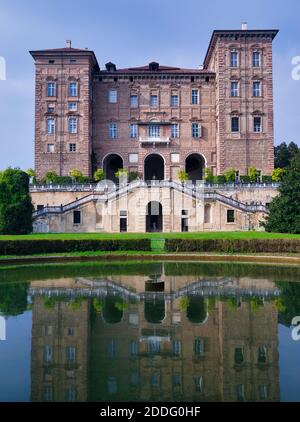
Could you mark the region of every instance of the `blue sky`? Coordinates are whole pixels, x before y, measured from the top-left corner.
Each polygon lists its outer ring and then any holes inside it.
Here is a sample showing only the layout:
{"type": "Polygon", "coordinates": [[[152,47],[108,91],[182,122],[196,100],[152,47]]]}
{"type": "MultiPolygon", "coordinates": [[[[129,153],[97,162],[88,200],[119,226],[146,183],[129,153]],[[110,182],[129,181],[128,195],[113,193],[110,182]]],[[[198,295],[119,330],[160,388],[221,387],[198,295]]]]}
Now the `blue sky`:
{"type": "Polygon", "coordinates": [[[27,50],[63,47],[66,39],[72,39],[73,47],[94,49],[101,68],[109,59],[120,67],[143,65],[155,59],[162,64],[186,67],[196,67],[202,63],[213,29],[239,29],[242,21],[247,21],[250,29],[279,28],[280,32],[274,41],[274,89],[275,111],[275,142],[292,141],[300,144],[299,116],[300,96],[300,81],[294,81],[291,76],[292,66],[291,61],[294,56],[300,56],[300,27],[299,23],[300,3],[296,0],[239,1],[165,0],[116,0],[112,1],[92,0],[53,0],[49,3],[33,0],[0,0],[0,56],[5,58],[7,65],[7,81],[0,81],[0,169],[9,166],[18,166],[25,169],[33,165],[34,109],[34,63],[27,50]]]}

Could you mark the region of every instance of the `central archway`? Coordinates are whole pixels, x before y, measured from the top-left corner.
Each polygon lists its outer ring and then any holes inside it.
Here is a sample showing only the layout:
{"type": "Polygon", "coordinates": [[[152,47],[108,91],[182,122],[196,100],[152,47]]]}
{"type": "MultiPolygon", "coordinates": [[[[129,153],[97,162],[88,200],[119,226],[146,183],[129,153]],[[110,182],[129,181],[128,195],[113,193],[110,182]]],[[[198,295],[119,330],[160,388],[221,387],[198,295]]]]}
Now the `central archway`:
{"type": "Polygon", "coordinates": [[[103,169],[105,174],[105,178],[114,182],[114,183],[118,183],[118,179],[115,175],[115,174],[118,170],[123,168],[123,161],[122,157],[117,154],[109,154],[104,158],[103,163],[103,169]]]}
{"type": "Polygon", "coordinates": [[[198,180],[202,180],[204,176],[205,162],[205,160],[203,156],[199,154],[195,153],[193,153],[186,157],[185,164],[185,170],[188,175],[189,180],[191,180],[195,183],[198,180]]]}
{"type": "Polygon", "coordinates": [[[158,202],[156,201],[152,201],[148,203],[146,213],[146,231],[149,232],[161,232],[163,227],[162,205],[158,202]]]}
{"type": "Polygon", "coordinates": [[[160,155],[156,154],[150,154],[145,158],[144,165],[144,179],[147,180],[164,180],[164,161],[162,157],[160,155]]]}

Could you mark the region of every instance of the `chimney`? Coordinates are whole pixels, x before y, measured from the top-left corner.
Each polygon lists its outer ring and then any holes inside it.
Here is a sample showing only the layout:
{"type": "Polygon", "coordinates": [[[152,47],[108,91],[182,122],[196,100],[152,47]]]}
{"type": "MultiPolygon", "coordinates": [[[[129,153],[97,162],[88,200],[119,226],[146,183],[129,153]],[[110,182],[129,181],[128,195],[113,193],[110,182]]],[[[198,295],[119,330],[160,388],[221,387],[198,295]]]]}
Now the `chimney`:
{"type": "Polygon", "coordinates": [[[241,26],[242,31],[243,30],[247,30],[248,29],[248,25],[247,22],[243,22],[241,26]]]}
{"type": "Polygon", "coordinates": [[[72,44],[72,41],[70,40],[66,40],[66,46],[67,48],[71,48],[72,44]]]}

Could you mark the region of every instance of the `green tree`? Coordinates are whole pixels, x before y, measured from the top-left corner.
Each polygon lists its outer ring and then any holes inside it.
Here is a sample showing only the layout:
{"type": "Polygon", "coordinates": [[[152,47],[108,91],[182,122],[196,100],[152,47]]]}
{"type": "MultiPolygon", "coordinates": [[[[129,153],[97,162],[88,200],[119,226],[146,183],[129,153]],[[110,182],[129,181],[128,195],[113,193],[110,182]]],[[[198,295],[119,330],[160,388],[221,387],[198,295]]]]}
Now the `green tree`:
{"type": "Polygon", "coordinates": [[[15,316],[21,314],[25,312],[27,308],[27,297],[28,293],[29,283],[11,283],[9,284],[0,284],[0,312],[5,316],[15,316]]]}
{"type": "Polygon", "coordinates": [[[272,181],[276,182],[280,182],[282,179],[284,173],[284,169],[282,168],[275,168],[272,173],[272,181]]]}
{"type": "Polygon", "coordinates": [[[47,173],[46,171],[44,178],[43,177],[43,182],[47,184],[54,183],[56,183],[57,182],[59,177],[56,172],[52,171],[48,171],[47,173]]]}
{"type": "Polygon", "coordinates": [[[273,199],[269,206],[269,214],[265,223],[265,229],[269,232],[294,233],[300,233],[300,152],[292,160],[290,166],[286,168],[279,189],[279,195],[273,199]]]}
{"type": "Polygon", "coordinates": [[[183,170],[179,170],[178,173],[178,178],[180,181],[182,183],[188,180],[189,178],[188,174],[187,172],[183,170]]]}
{"type": "Polygon", "coordinates": [[[258,177],[258,172],[256,168],[254,167],[249,167],[247,172],[250,180],[250,182],[256,182],[258,177]]]}
{"type": "Polygon", "coordinates": [[[76,169],[72,169],[69,174],[75,181],[80,183],[85,181],[85,177],[84,177],[82,172],[80,170],[76,169]]]}
{"type": "Polygon", "coordinates": [[[290,142],[288,146],[285,141],[274,148],[274,158],[275,168],[285,168],[290,165],[292,158],[296,156],[298,154],[299,148],[294,142],[290,142]]]}
{"type": "Polygon", "coordinates": [[[5,234],[26,234],[32,232],[32,216],[33,208],[29,191],[29,178],[27,174],[19,169],[15,169],[9,168],[2,173],[0,184],[0,233],[5,234]]]}
{"type": "Polygon", "coordinates": [[[236,170],[234,168],[230,168],[228,169],[224,172],[224,175],[227,183],[234,183],[236,178],[236,170]]]}
{"type": "Polygon", "coordinates": [[[94,180],[97,182],[99,182],[103,180],[104,178],[104,172],[102,168],[97,169],[94,173],[94,180]]]}
{"type": "Polygon", "coordinates": [[[36,174],[35,170],[31,169],[33,168],[29,168],[26,172],[28,175],[31,180],[32,178],[33,183],[37,183],[35,182],[37,181],[36,174]]]}
{"type": "Polygon", "coordinates": [[[214,177],[213,172],[211,168],[212,167],[206,167],[205,170],[205,178],[204,178],[206,182],[210,183],[214,183],[215,178],[214,177]]]}

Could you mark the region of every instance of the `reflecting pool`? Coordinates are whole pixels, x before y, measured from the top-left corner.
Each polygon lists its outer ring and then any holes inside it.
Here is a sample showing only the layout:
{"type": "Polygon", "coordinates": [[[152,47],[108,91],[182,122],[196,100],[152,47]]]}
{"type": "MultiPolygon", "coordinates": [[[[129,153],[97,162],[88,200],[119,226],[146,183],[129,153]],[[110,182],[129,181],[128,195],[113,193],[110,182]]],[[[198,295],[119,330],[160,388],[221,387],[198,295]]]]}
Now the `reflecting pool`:
{"type": "Polygon", "coordinates": [[[249,401],[300,401],[300,342],[296,328],[291,327],[292,318],[300,314],[300,269],[296,267],[206,263],[108,263],[39,266],[0,269],[0,401],[249,401]]]}

